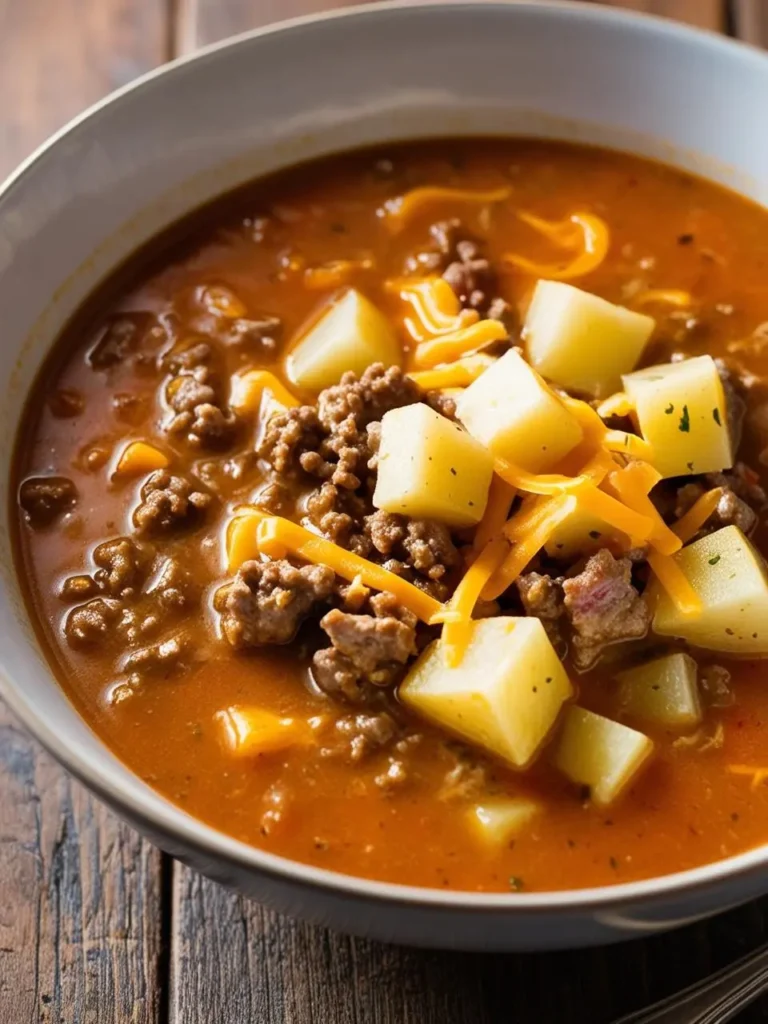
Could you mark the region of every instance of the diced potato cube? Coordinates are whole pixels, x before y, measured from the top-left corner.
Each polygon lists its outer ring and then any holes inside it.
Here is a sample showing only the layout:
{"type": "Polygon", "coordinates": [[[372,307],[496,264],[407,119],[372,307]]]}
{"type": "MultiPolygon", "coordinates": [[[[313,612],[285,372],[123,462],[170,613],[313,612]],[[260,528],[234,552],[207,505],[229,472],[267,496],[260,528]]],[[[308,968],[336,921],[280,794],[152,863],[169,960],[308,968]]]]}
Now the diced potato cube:
{"type": "Polygon", "coordinates": [[[539,280],[526,317],[523,334],[531,363],[543,376],[564,388],[598,398],[607,396],[619,389],[621,375],[635,367],[655,326],[653,318],[613,304],[597,296],[562,282],[539,280]]]}
{"type": "Polygon", "coordinates": [[[116,466],[114,476],[119,477],[129,477],[145,475],[168,466],[170,461],[165,454],[154,446],[144,441],[135,441],[128,444],[121,454],[116,466]]]}
{"type": "Polygon", "coordinates": [[[670,477],[720,471],[733,465],[733,458],[724,389],[712,356],[706,355],[677,362],[650,367],[623,377],[624,389],[634,403],[636,420],[640,430],[653,449],[653,466],[665,477],[670,477]]]}
{"type": "Polygon", "coordinates": [[[680,568],[701,600],[702,609],[699,615],[684,615],[657,583],[651,584],[650,599],[657,602],[652,629],[658,634],[680,637],[694,645],[709,649],[747,655],[768,655],[768,573],[764,559],[736,526],[728,526],[706,536],[682,549],[675,557],[680,568]]]}
{"type": "Polygon", "coordinates": [[[626,535],[620,533],[592,513],[576,507],[554,531],[545,546],[546,553],[551,557],[557,559],[571,560],[574,556],[591,554],[606,546],[606,538],[626,539],[626,535]]]}
{"type": "Polygon", "coordinates": [[[440,641],[433,642],[410,670],[399,690],[400,699],[417,713],[519,768],[530,763],[550,733],[564,703],[573,693],[571,682],[540,621],[535,618],[496,617],[472,622],[470,643],[459,665],[448,668],[440,641]]]}
{"type": "Polygon", "coordinates": [[[287,360],[287,370],[290,380],[300,388],[317,391],[337,383],[344,372],[351,371],[360,374],[371,364],[382,361],[386,366],[401,365],[403,356],[401,346],[388,320],[372,302],[355,289],[349,289],[341,298],[330,306],[290,351],[287,360]]]}
{"type": "Polygon", "coordinates": [[[490,452],[458,425],[424,404],[419,403],[387,412],[382,419],[377,481],[373,501],[374,507],[406,516],[435,519],[455,527],[465,527],[478,524],[484,512],[493,471],[493,461],[490,452]]]}
{"type": "Polygon", "coordinates": [[[619,684],[618,700],[622,713],[666,727],[683,729],[700,724],[702,713],[697,680],[697,664],[687,653],[677,652],[653,660],[617,674],[616,679],[619,684]]]}
{"type": "Polygon", "coordinates": [[[308,722],[291,718],[284,718],[258,707],[231,706],[216,713],[214,717],[221,731],[221,740],[226,749],[238,757],[250,757],[282,750],[295,745],[310,742],[312,734],[308,722]]]}
{"type": "Polygon", "coordinates": [[[470,823],[475,832],[486,842],[495,846],[504,846],[512,839],[521,833],[542,810],[540,804],[527,798],[497,798],[488,800],[471,808],[469,812],[470,823]]]}
{"type": "Polygon", "coordinates": [[[566,708],[562,728],[553,748],[553,764],[574,783],[589,786],[592,801],[601,807],[611,804],[632,781],[653,752],[653,742],[642,733],[577,706],[566,708]]]}
{"type": "Polygon", "coordinates": [[[584,432],[574,416],[517,351],[510,349],[467,388],[457,401],[457,416],[475,438],[497,455],[530,472],[544,472],[556,464],[582,440],[584,432]]]}

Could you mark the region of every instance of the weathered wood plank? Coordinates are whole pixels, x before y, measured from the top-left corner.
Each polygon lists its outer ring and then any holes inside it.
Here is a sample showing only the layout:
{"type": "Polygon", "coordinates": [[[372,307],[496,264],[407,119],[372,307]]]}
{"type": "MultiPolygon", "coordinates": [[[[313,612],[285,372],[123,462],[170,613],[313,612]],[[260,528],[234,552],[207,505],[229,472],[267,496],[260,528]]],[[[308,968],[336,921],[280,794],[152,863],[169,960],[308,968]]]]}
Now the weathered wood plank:
{"type": "MultiPolygon", "coordinates": [[[[80,1024],[155,1024],[160,1018],[161,984],[160,854],[114,818],[38,749],[5,708],[0,705],[0,1022],[76,1022],[80,1024]]],[[[6,173],[50,133],[91,102],[166,58],[168,33],[163,0],[56,0],[0,1],[0,177],[6,173]]]]}
{"type": "Polygon", "coordinates": [[[768,6],[764,0],[731,0],[733,16],[733,30],[736,37],[742,41],[763,48],[768,47],[768,6]]]}
{"type": "MultiPolygon", "coordinates": [[[[181,52],[188,52],[201,45],[222,39],[229,35],[263,26],[279,20],[372,1],[368,0],[181,0],[177,33],[177,39],[181,52]]],[[[727,0],[591,0],[594,2],[669,18],[714,31],[725,31],[727,0]]],[[[764,0],[745,0],[759,6],[764,0]]]]}

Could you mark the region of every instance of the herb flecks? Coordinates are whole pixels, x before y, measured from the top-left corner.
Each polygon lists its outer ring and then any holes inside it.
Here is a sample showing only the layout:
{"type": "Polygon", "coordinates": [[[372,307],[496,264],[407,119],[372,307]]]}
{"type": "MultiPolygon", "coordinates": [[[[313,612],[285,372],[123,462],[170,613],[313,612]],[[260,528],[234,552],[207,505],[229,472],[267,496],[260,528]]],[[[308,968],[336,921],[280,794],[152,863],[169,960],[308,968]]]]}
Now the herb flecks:
{"type": "Polygon", "coordinates": [[[525,887],[524,880],[520,876],[516,876],[512,875],[514,876],[510,876],[508,882],[510,890],[514,892],[518,892],[523,891],[525,887]]]}
{"type": "Polygon", "coordinates": [[[683,406],[682,413],[679,424],[679,428],[680,432],[689,433],[690,431],[690,417],[687,404],[683,406]]]}
{"type": "Polygon", "coordinates": [[[718,564],[721,558],[720,554],[716,554],[708,560],[708,564],[712,566],[718,564]]]}
{"type": "Polygon", "coordinates": [[[675,404],[671,403],[664,410],[666,415],[671,415],[674,411],[674,405],[675,404]]]}
{"type": "Polygon", "coordinates": [[[714,420],[718,426],[722,426],[722,422],[719,408],[715,407],[712,413],[714,420]]]}

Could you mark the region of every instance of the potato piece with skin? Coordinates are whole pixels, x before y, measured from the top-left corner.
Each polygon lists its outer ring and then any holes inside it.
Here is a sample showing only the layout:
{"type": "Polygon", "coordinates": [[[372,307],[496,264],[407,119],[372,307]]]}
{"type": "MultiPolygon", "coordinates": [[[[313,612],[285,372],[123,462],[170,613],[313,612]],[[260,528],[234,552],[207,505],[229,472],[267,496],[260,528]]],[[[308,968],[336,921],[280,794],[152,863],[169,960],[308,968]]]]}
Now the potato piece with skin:
{"type": "Polygon", "coordinates": [[[624,376],[623,385],[635,408],[634,417],[643,436],[652,445],[654,466],[664,478],[721,471],[734,465],[724,389],[712,356],[706,355],[673,363],[654,366],[624,376]]]}
{"type": "Polygon", "coordinates": [[[290,350],[287,360],[287,374],[292,383],[303,389],[318,391],[337,383],[345,371],[352,371],[360,375],[371,364],[381,362],[388,366],[402,364],[403,356],[402,348],[389,321],[375,305],[357,290],[349,289],[322,314],[290,350]]]}
{"type": "Polygon", "coordinates": [[[763,558],[737,526],[727,526],[688,545],[673,557],[701,600],[703,610],[697,615],[684,615],[656,582],[649,589],[649,599],[656,604],[652,629],[659,635],[680,637],[693,645],[708,649],[744,655],[768,655],[768,570],[763,558]]]}
{"type": "Polygon", "coordinates": [[[617,674],[618,692],[618,704],[623,714],[667,728],[684,729],[698,725],[702,719],[702,711],[697,680],[698,670],[695,660],[684,652],[676,652],[645,663],[617,674]]]}
{"type": "Polygon", "coordinates": [[[552,760],[555,766],[574,783],[589,787],[591,799],[599,806],[607,806],[615,801],[634,779],[651,756],[654,746],[652,741],[641,732],[577,706],[572,706],[565,709],[561,729],[552,749],[552,760]]]}
{"type": "Polygon", "coordinates": [[[501,798],[492,798],[472,807],[468,814],[470,826],[482,841],[492,846],[500,847],[505,845],[527,828],[530,824],[542,811],[541,805],[530,799],[521,797],[513,798],[501,798]]]}
{"type": "Polygon", "coordinates": [[[530,362],[544,377],[569,390],[600,398],[607,396],[618,390],[621,376],[635,367],[655,326],[653,318],[611,303],[595,295],[561,282],[541,280],[536,285],[524,324],[523,335],[530,362]]]}
{"type": "Polygon", "coordinates": [[[419,403],[386,412],[382,419],[377,481],[372,501],[375,507],[393,513],[419,518],[434,519],[454,527],[476,526],[484,512],[493,471],[493,461],[490,452],[458,425],[424,404],[419,403]]]}
{"type": "Polygon", "coordinates": [[[563,705],[573,694],[572,684],[540,621],[536,618],[495,617],[473,622],[468,647],[459,665],[448,668],[440,641],[433,642],[410,670],[399,690],[399,699],[416,713],[519,768],[527,766],[534,758],[552,730],[563,705]]]}
{"type": "Polygon", "coordinates": [[[471,434],[495,454],[530,472],[544,472],[550,469],[582,441],[584,435],[581,426],[559,398],[517,351],[510,349],[464,391],[457,401],[457,416],[471,434]]]}
{"type": "Polygon", "coordinates": [[[216,713],[214,719],[219,727],[222,745],[236,757],[251,757],[279,751],[295,745],[309,742],[313,736],[308,722],[287,717],[281,717],[260,707],[231,706],[216,713]]]}

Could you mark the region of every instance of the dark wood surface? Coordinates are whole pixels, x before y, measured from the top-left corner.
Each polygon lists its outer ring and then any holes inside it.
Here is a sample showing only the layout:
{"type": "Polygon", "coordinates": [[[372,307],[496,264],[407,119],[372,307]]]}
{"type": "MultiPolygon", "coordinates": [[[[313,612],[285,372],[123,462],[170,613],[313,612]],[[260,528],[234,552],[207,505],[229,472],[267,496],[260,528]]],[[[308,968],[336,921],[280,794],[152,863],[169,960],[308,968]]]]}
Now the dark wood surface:
{"type": "MultiPolygon", "coordinates": [[[[569,1024],[607,1024],[616,1016],[649,1003],[705,975],[766,940],[768,900],[736,911],[705,924],[623,947],[548,955],[488,956],[417,951],[352,939],[287,920],[233,895],[165,857],[112,816],[52,762],[0,704],[0,1024],[41,1021],[47,1024],[482,1024],[569,1024]]],[[[273,20],[333,7],[333,0],[0,0],[0,176],[54,129],[93,100],[171,56],[273,20]]],[[[615,0],[613,5],[667,16],[718,31],[728,30],[758,45],[768,45],[768,0],[615,0]]],[[[768,1003],[762,1003],[739,1018],[748,1023],[768,1020],[768,1003]]]]}

